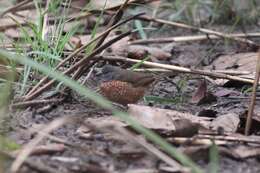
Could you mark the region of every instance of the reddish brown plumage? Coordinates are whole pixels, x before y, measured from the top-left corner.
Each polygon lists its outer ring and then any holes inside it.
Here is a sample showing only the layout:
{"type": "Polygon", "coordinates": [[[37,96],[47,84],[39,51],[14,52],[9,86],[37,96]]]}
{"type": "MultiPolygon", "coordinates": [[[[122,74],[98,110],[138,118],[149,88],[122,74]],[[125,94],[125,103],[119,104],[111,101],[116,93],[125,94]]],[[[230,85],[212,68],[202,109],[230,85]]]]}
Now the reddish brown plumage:
{"type": "Polygon", "coordinates": [[[125,105],[133,103],[135,103],[144,96],[145,92],[145,91],[149,86],[155,79],[154,79],[153,75],[144,73],[134,72],[130,70],[123,69],[119,67],[109,65],[105,65],[102,70],[106,80],[104,80],[106,81],[101,83],[100,88],[101,94],[110,100],[110,101],[125,105]]]}
{"type": "Polygon", "coordinates": [[[100,88],[102,95],[103,95],[110,100],[114,102],[116,102],[125,105],[133,103],[135,103],[144,96],[145,91],[145,87],[133,87],[133,85],[131,83],[113,80],[111,81],[105,82],[101,84],[100,88]]]}

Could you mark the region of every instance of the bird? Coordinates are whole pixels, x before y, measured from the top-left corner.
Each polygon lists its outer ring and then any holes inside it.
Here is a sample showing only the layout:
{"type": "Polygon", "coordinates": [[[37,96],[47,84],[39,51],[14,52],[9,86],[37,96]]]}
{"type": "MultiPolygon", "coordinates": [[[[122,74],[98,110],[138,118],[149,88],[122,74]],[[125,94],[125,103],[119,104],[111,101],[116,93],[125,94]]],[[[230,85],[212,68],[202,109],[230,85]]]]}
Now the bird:
{"type": "Polygon", "coordinates": [[[150,84],[154,82],[155,79],[153,75],[145,73],[137,72],[120,68],[120,67],[109,65],[105,65],[102,70],[102,74],[104,75],[105,80],[101,83],[99,88],[102,95],[112,102],[115,102],[124,105],[132,104],[137,102],[144,96],[145,92],[149,87],[150,84]]]}

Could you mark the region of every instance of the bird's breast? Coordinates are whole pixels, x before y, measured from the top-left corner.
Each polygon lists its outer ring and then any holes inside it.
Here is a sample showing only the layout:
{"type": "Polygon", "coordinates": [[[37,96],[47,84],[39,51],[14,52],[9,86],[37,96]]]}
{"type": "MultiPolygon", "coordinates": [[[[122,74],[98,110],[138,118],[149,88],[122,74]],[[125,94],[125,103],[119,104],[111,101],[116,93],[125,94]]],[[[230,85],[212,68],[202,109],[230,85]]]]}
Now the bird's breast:
{"type": "Polygon", "coordinates": [[[133,85],[131,83],[114,80],[113,81],[105,82],[100,85],[100,88],[101,94],[107,98],[111,101],[119,103],[125,105],[132,103],[135,103],[144,96],[145,90],[145,88],[143,87],[133,87],[133,85]]]}

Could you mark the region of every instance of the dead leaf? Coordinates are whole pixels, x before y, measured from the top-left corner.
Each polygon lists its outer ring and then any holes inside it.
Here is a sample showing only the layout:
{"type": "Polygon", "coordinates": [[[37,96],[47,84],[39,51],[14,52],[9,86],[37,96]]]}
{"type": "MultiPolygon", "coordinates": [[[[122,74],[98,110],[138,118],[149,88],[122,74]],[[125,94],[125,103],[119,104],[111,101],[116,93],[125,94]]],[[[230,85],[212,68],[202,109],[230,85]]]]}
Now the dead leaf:
{"type": "Polygon", "coordinates": [[[121,39],[115,43],[110,46],[111,52],[114,54],[118,55],[122,55],[126,54],[123,52],[125,52],[125,48],[128,47],[128,42],[130,38],[129,37],[125,37],[121,39]]]}
{"type": "MultiPolygon", "coordinates": [[[[110,126],[123,127],[127,127],[127,125],[118,118],[113,116],[109,116],[111,117],[103,117],[91,118],[87,118],[81,126],[77,129],[76,133],[82,138],[88,139],[93,138],[94,133],[96,130],[97,129],[105,128],[110,126]]],[[[109,135],[105,137],[108,138],[117,138],[114,136],[109,136],[109,135]]]]}
{"type": "MultiPolygon", "coordinates": [[[[91,4],[93,8],[94,6],[94,9],[97,9],[101,10],[104,8],[104,4],[105,6],[106,4],[105,9],[109,9],[117,7],[123,5],[123,3],[126,1],[120,0],[113,0],[101,1],[91,0],[91,4]]],[[[135,0],[130,0],[129,3],[137,1],[135,0]]]]}
{"type": "Polygon", "coordinates": [[[159,60],[166,60],[170,58],[171,57],[171,53],[167,52],[164,50],[159,48],[153,47],[147,47],[147,50],[150,55],[155,58],[159,60]]]}
{"type": "Polygon", "coordinates": [[[70,38],[70,42],[72,46],[73,45],[74,46],[74,50],[78,49],[79,48],[83,45],[81,40],[82,39],[77,36],[74,36],[70,38]]]}
{"type": "Polygon", "coordinates": [[[220,56],[214,61],[210,67],[211,69],[220,70],[231,70],[251,72],[253,73],[255,70],[257,55],[257,53],[253,52],[249,52],[251,53],[242,53],[227,55],[220,56]]]}
{"type": "Polygon", "coordinates": [[[217,131],[222,130],[224,130],[224,132],[231,132],[233,133],[237,131],[240,121],[239,116],[237,114],[233,113],[229,113],[224,115],[219,116],[215,119],[212,121],[211,125],[210,125],[212,129],[217,131]]]}
{"type": "Polygon", "coordinates": [[[128,46],[127,49],[124,50],[126,54],[126,55],[128,58],[137,59],[143,59],[147,56],[149,55],[147,50],[145,46],[139,46],[133,45],[135,46],[128,46]]]}
{"type": "Polygon", "coordinates": [[[91,39],[91,35],[77,35],[77,38],[79,38],[82,45],[84,45],[88,43],[91,39]]]}
{"type": "Polygon", "coordinates": [[[148,55],[158,60],[166,60],[171,57],[171,54],[159,48],[154,47],[150,47],[141,45],[130,45],[125,49],[127,56],[127,57],[135,59],[142,59],[146,57],[148,55]]]}
{"type": "Polygon", "coordinates": [[[239,94],[240,93],[231,89],[222,89],[218,91],[213,94],[218,97],[223,97],[231,95],[234,96],[238,96],[239,94]]]}
{"type": "Polygon", "coordinates": [[[155,130],[159,130],[172,131],[174,136],[175,132],[177,136],[181,136],[186,135],[190,136],[190,135],[195,133],[198,131],[195,129],[203,128],[208,128],[210,123],[209,119],[207,118],[202,117],[198,117],[189,113],[184,113],[172,110],[163,109],[148,107],[149,106],[132,105],[128,105],[129,107],[128,112],[131,116],[145,127],[151,129],[155,130]],[[187,132],[189,128],[192,132],[187,132]],[[192,131],[191,128],[195,128],[192,131]]]}
{"type": "Polygon", "coordinates": [[[171,53],[168,52],[156,47],[150,47],[142,45],[130,45],[128,44],[129,38],[124,38],[119,41],[111,46],[111,50],[113,54],[124,56],[134,59],[143,59],[148,56],[150,56],[153,61],[154,58],[154,61],[159,60],[166,60],[171,57],[171,53]]]}
{"type": "Polygon", "coordinates": [[[201,81],[197,90],[192,97],[191,102],[195,104],[200,105],[206,103],[210,103],[216,101],[216,96],[215,96],[211,93],[207,91],[207,84],[205,80],[201,81]]]}
{"type": "Polygon", "coordinates": [[[91,4],[94,8],[102,10],[100,9],[104,8],[104,5],[106,5],[105,8],[112,8],[116,6],[124,4],[123,3],[123,1],[121,0],[115,0],[99,1],[91,0],[91,4]]]}
{"type": "MultiPolygon", "coordinates": [[[[207,66],[203,69],[210,70],[231,71],[235,72],[239,72],[242,74],[240,75],[235,75],[237,76],[249,79],[254,79],[254,74],[256,66],[257,53],[253,52],[249,52],[247,53],[241,53],[225,55],[220,56],[209,66],[207,66]]],[[[221,81],[218,79],[220,81],[216,82],[220,85],[227,87],[240,87],[244,85],[245,84],[244,82],[234,81],[223,79],[221,81]]]]}

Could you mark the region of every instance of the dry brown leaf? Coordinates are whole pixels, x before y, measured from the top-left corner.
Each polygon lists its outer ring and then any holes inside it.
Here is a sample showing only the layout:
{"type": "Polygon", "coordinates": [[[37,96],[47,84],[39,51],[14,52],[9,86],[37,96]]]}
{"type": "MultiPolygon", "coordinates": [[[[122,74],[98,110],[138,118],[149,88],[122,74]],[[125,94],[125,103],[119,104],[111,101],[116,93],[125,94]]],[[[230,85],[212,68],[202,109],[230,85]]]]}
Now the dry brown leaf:
{"type": "Polygon", "coordinates": [[[75,50],[79,48],[83,45],[80,38],[76,36],[72,36],[74,37],[71,37],[69,42],[73,45],[75,50]]]}
{"type": "Polygon", "coordinates": [[[111,50],[113,54],[124,56],[134,59],[143,59],[147,56],[149,56],[152,58],[150,59],[161,60],[165,60],[171,57],[171,53],[165,51],[159,48],[155,47],[150,47],[142,45],[129,45],[129,37],[125,37],[127,38],[122,39],[116,43],[111,46],[111,50]]]}
{"type": "Polygon", "coordinates": [[[95,129],[90,128],[94,125],[96,129],[109,126],[124,127],[128,126],[117,118],[112,116],[109,117],[103,117],[91,118],[87,118],[84,122],[84,124],[77,129],[77,133],[78,133],[80,137],[85,138],[87,139],[92,137],[93,133],[93,129],[94,131],[95,129]]]}
{"type": "Polygon", "coordinates": [[[211,126],[213,130],[219,131],[220,130],[224,130],[224,132],[231,132],[233,133],[237,131],[240,121],[239,116],[237,114],[233,113],[229,113],[224,115],[219,116],[215,119],[212,122],[210,126],[211,126]]]}
{"type": "MultiPolygon", "coordinates": [[[[105,9],[108,9],[120,6],[120,5],[124,4],[125,0],[109,0],[105,1],[95,0],[91,0],[91,4],[93,8],[94,6],[94,9],[98,9],[101,10],[104,8],[105,2],[106,4],[105,9]]],[[[128,2],[133,2],[136,0],[131,0],[128,2]]]]}
{"type": "Polygon", "coordinates": [[[153,47],[147,47],[147,50],[150,55],[155,58],[159,60],[166,60],[171,57],[171,53],[167,52],[166,51],[159,48],[153,47]]]}
{"type": "Polygon", "coordinates": [[[124,48],[124,52],[125,52],[127,57],[129,58],[136,59],[144,59],[148,54],[148,52],[145,46],[139,46],[133,45],[135,46],[128,46],[125,50],[124,48]]]}
{"type": "Polygon", "coordinates": [[[255,66],[257,57],[257,53],[253,52],[248,52],[250,53],[241,53],[228,55],[224,55],[219,57],[209,66],[205,67],[206,69],[223,70],[230,70],[239,72],[250,73],[248,74],[242,75],[238,75],[238,76],[251,79],[254,79],[255,66]]]}
{"type": "Polygon", "coordinates": [[[124,55],[125,48],[128,47],[128,42],[130,38],[129,37],[125,37],[121,39],[115,43],[110,46],[110,48],[113,54],[120,55],[124,55]]]}
{"type": "Polygon", "coordinates": [[[129,46],[125,48],[125,50],[127,57],[135,59],[142,59],[146,57],[148,55],[152,57],[153,58],[160,60],[165,60],[171,57],[171,54],[159,48],[154,47],[150,47],[141,45],[129,45],[129,46]]]}
{"type": "Polygon", "coordinates": [[[79,38],[82,45],[84,45],[88,43],[91,39],[91,35],[77,35],[77,38],[79,38]]]}
{"type": "MultiPolygon", "coordinates": [[[[210,66],[206,66],[205,69],[208,70],[213,70],[228,71],[244,73],[246,74],[236,75],[237,76],[249,79],[254,79],[254,74],[256,66],[257,53],[253,52],[249,52],[247,53],[241,53],[226,55],[219,56],[210,66]]],[[[218,79],[214,81],[219,85],[227,87],[240,87],[244,85],[246,83],[237,81],[231,81],[224,79],[218,79]]]]}
{"type": "Polygon", "coordinates": [[[210,103],[216,101],[216,96],[215,96],[211,93],[207,91],[207,84],[205,80],[201,81],[197,90],[192,97],[191,102],[195,104],[200,105],[206,103],[210,103]]]}
{"type": "Polygon", "coordinates": [[[211,68],[217,70],[231,70],[231,69],[239,71],[246,71],[253,72],[255,71],[255,67],[257,55],[257,53],[252,52],[250,53],[241,53],[229,55],[224,55],[219,57],[212,63],[211,68]]]}
{"type": "MultiPolygon", "coordinates": [[[[202,117],[198,117],[189,113],[185,113],[172,110],[162,109],[145,106],[135,105],[128,105],[129,107],[128,112],[131,116],[145,127],[148,128],[156,130],[160,130],[173,131],[173,135],[175,132],[180,136],[187,135],[187,129],[195,128],[195,132],[198,125],[201,128],[208,128],[209,130],[210,119],[208,118],[202,117]]],[[[188,137],[192,133],[193,135],[194,131],[194,129],[189,132],[188,137]]]]}
{"type": "Polygon", "coordinates": [[[223,89],[223,88],[220,90],[215,92],[214,95],[218,97],[223,97],[232,95],[233,96],[238,96],[240,93],[237,91],[230,89],[223,89]]]}

